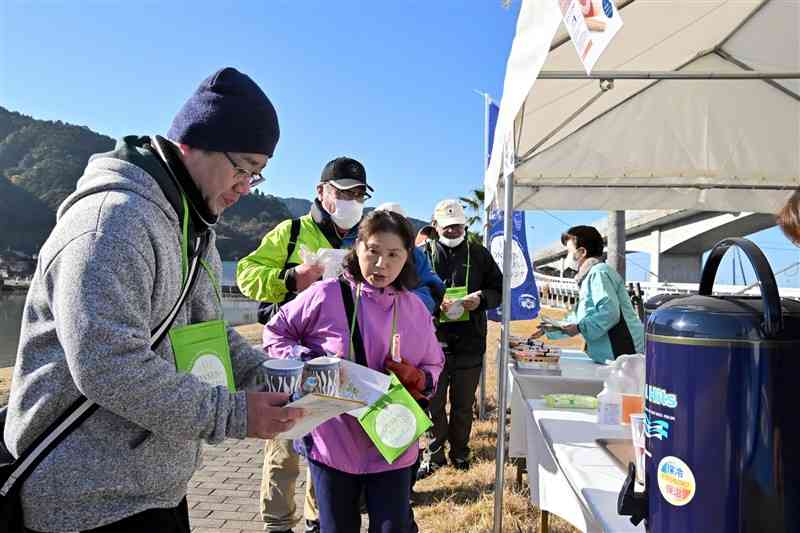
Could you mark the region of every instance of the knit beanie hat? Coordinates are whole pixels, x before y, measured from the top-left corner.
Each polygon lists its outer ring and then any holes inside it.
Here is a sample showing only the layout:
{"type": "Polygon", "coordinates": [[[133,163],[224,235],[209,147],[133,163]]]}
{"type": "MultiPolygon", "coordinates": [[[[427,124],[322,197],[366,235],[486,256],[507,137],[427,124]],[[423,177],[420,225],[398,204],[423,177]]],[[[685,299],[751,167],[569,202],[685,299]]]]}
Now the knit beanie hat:
{"type": "Polygon", "coordinates": [[[167,135],[168,139],[199,149],[218,152],[232,152],[262,154],[272,157],[279,138],[279,126],[276,112],[270,100],[251,78],[231,67],[227,67],[216,72],[203,81],[174,118],[167,135]]]}

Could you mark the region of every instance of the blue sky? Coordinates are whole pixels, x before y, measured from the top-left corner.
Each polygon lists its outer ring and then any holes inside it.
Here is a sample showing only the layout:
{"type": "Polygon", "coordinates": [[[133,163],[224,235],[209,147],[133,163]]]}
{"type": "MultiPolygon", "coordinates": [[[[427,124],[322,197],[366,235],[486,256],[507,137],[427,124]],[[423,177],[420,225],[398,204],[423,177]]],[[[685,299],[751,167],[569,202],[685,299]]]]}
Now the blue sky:
{"type": "MultiPolygon", "coordinates": [[[[131,3],[116,0],[46,1],[0,0],[0,105],[38,118],[79,124],[111,136],[166,132],[174,113],[204,77],[222,66],[234,66],[254,77],[277,107],[282,134],[274,159],[269,163],[264,193],[310,198],[323,164],[334,157],[345,154],[361,160],[376,191],[373,206],[383,201],[399,201],[413,217],[427,219],[438,199],[463,195],[482,184],[483,130],[483,99],[473,91],[485,91],[500,100],[507,57],[513,36],[519,2],[504,10],[500,0],[371,2],[342,0],[336,2],[308,1],[157,2],[150,0],[131,3]]],[[[547,214],[528,212],[528,243],[532,249],[553,242],[566,226],[547,214]]],[[[758,234],[754,240],[766,247],[775,270],[798,260],[798,253],[775,228],[758,234]]],[[[570,224],[589,223],[606,215],[601,212],[572,211],[554,213],[570,224]]],[[[629,258],[629,279],[644,279],[648,257],[637,254],[629,258]]],[[[800,286],[799,275],[781,277],[780,285],[800,286]]],[[[728,262],[721,269],[722,279],[730,278],[728,262]]]]}

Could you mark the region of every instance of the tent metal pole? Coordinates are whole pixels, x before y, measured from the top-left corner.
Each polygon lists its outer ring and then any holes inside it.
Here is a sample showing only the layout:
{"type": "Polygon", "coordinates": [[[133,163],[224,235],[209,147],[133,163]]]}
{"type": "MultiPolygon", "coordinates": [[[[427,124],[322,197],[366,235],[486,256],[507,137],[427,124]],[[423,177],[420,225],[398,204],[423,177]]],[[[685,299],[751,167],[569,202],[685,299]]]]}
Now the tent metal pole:
{"type": "Polygon", "coordinates": [[[498,352],[500,362],[498,372],[497,441],[494,519],[494,533],[502,533],[505,451],[507,390],[511,304],[511,276],[512,254],[513,185],[513,172],[504,176],[505,195],[504,216],[503,276],[502,293],[502,319],[501,348],[498,352]]]}
{"type": "Polygon", "coordinates": [[[566,71],[555,70],[540,72],[538,79],[555,80],[590,80],[594,79],[607,80],[619,80],[623,79],[632,80],[754,80],[787,79],[800,79],[800,72],[760,72],[756,71],[736,72],[696,72],[674,71],[594,71],[587,75],[584,71],[566,71]]]}
{"type": "MultiPolygon", "coordinates": [[[[479,385],[479,420],[486,420],[486,409],[485,405],[486,397],[486,352],[483,353],[481,371],[479,385]]],[[[490,99],[488,94],[484,92],[484,137],[483,166],[484,170],[488,167],[489,151],[489,111],[490,99]]],[[[489,244],[489,207],[485,205],[484,218],[483,244],[488,250],[489,244]]]]}
{"type": "MultiPolygon", "coordinates": [[[[487,418],[486,411],[486,352],[483,353],[483,364],[481,368],[479,398],[479,420],[484,420],[487,418]]],[[[484,229],[484,247],[489,249],[489,244],[488,240],[489,236],[489,223],[490,207],[486,206],[484,213],[485,220],[484,229]]]]}

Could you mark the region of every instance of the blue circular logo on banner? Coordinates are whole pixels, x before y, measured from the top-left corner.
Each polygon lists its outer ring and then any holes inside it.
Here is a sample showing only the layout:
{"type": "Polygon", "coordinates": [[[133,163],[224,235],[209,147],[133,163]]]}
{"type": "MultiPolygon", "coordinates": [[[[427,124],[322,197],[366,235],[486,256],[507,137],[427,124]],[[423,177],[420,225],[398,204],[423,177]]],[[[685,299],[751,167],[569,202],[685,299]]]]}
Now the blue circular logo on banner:
{"type": "Polygon", "coordinates": [[[612,0],[603,0],[602,4],[603,6],[603,10],[605,14],[610,19],[613,15],[613,7],[612,0]]]}

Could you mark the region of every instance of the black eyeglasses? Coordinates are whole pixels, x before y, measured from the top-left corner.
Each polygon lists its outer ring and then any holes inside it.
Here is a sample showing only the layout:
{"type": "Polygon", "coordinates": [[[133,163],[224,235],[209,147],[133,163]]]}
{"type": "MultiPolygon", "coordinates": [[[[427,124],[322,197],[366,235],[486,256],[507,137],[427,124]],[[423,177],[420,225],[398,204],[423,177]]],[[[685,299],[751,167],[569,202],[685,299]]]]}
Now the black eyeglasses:
{"type": "Polygon", "coordinates": [[[241,181],[246,177],[248,180],[248,186],[251,188],[256,186],[265,181],[265,178],[258,172],[252,172],[238,165],[227,152],[222,152],[233,167],[235,171],[235,178],[241,181]]]}

